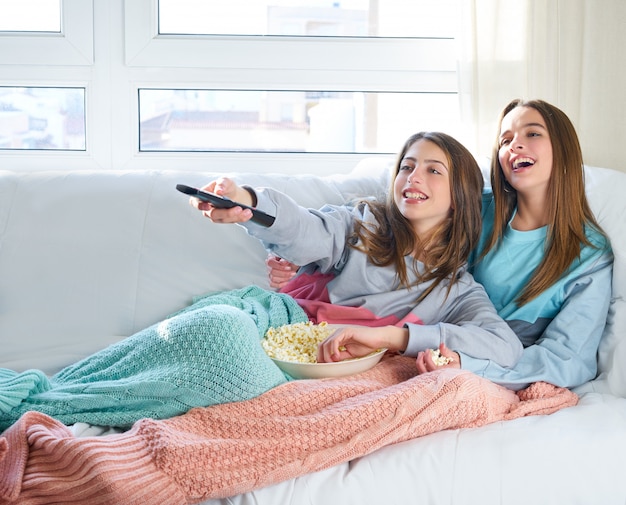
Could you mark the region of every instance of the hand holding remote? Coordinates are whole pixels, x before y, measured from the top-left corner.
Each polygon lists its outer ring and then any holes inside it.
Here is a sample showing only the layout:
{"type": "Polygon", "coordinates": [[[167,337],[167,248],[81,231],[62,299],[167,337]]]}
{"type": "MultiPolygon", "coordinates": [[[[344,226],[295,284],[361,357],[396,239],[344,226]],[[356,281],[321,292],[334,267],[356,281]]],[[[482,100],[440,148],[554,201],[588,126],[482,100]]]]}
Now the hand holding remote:
{"type": "Polygon", "coordinates": [[[244,209],[248,209],[252,211],[252,216],[251,221],[266,227],[271,226],[275,220],[275,218],[250,206],[237,202],[225,197],[209,192],[200,190],[194,187],[181,184],[177,184],[176,188],[178,191],[197,198],[204,202],[207,202],[217,208],[232,208],[237,206],[244,209]]]}

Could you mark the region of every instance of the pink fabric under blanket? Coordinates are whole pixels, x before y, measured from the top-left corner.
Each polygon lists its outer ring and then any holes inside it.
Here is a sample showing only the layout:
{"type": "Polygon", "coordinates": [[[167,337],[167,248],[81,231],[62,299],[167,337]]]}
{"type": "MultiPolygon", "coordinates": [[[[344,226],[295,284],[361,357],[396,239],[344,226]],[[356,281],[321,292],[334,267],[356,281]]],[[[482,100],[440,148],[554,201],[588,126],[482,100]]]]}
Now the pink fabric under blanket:
{"type": "Polygon", "coordinates": [[[465,371],[446,369],[416,377],[413,359],[396,356],[384,359],[372,370],[353,377],[307,381],[295,381],[280,386],[252,400],[193,410],[182,416],[162,421],[141,420],[127,433],[98,437],[74,438],[67,427],[40,413],[27,413],[0,438],[0,503],[39,504],[49,503],[130,504],[182,504],[242,493],[357,458],[384,446],[442,430],[477,426],[527,415],[546,414],[577,403],[577,396],[568,390],[539,382],[516,394],[465,371]]]}

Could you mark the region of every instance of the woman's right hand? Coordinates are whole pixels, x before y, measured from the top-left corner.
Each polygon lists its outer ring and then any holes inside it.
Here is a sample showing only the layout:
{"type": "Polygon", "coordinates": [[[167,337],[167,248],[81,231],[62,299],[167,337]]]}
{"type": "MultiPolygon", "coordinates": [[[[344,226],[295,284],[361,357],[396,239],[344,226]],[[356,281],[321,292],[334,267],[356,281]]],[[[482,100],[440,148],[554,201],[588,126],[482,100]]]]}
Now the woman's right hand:
{"type": "Polygon", "coordinates": [[[288,261],[274,255],[270,255],[266,260],[266,264],[268,268],[268,275],[271,288],[280,289],[290,280],[295,276],[299,266],[289,262],[288,261]]]}
{"type": "MultiPolygon", "coordinates": [[[[252,217],[252,211],[238,206],[230,208],[218,208],[193,196],[189,198],[190,205],[201,211],[203,215],[215,223],[239,223],[249,221],[252,217]]],[[[212,192],[248,206],[252,206],[252,198],[250,193],[245,189],[236,184],[232,179],[224,177],[213,181],[201,188],[204,191],[212,192]]]]}
{"type": "Polygon", "coordinates": [[[385,348],[392,352],[404,351],[408,343],[408,329],[392,326],[374,327],[358,326],[346,326],[337,330],[318,346],[317,362],[335,362],[353,358],[363,357],[379,349],[385,348]]]}

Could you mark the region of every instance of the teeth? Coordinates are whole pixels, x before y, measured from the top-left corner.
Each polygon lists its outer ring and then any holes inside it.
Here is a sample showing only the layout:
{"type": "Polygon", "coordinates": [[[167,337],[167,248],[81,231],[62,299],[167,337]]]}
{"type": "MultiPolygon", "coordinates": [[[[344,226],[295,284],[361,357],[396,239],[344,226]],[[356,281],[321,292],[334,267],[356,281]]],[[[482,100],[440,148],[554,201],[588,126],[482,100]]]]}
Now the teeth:
{"type": "Polygon", "coordinates": [[[411,192],[406,192],[405,195],[405,197],[411,199],[426,200],[428,197],[425,195],[421,193],[411,192]]]}
{"type": "Polygon", "coordinates": [[[532,159],[528,158],[517,158],[513,164],[513,168],[515,169],[524,168],[529,166],[534,165],[534,161],[532,159]]]}

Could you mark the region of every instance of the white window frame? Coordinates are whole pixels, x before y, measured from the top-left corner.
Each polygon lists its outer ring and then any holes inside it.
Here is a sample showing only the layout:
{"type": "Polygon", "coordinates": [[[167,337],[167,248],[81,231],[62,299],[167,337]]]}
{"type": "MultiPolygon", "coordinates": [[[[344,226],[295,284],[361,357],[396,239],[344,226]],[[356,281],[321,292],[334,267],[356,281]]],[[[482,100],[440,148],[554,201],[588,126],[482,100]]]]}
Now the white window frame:
{"type": "Polygon", "coordinates": [[[101,169],[280,172],[305,172],[323,174],[349,171],[365,155],[361,154],[291,153],[169,153],[139,152],[138,88],[175,88],[349,91],[458,91],[454,40],[435,41],[419,39],[328,39],[289,37],[158,36],[157,31],[157,0],[62,0],[62,34],[7,34],[0,36],[0,81],[3,85],[81,87],[86,88],[86,151],[0,151],[0,169],[19,170],[80,170],[101,169]],[[415,66],[415,50],[427,55],[426,65],[415,66]],[[323,53],[340,55],[340,60],[330,62],[323,59],[323,53]],[[222,54],[228,41],[228,57],[222,54]]]}
{"type": "MultiPolygon", "coordinates": [[[[163,35],[158,34],[158,0],[124,0],[125,33],[125,62],[131,74],[141,76],[133,85],[133,101],[137,100],[138,88],[196,88],[205,89],[341,91],[458,92],[456,68],[456,41],[449,39],[294,37],[251,36],[163,35]],[[224,44],[228,44],[228,53],[224,52],[224,44]],[[332,60],[327,59],[327,54],[333,54],[332,60]]],[[[186,166],[200,169],[216,165],[227,171],[253,170],[302,171],[310,167],[318,173],[323,170],[329,172],[348,171],[364,154],[286,153],[171,153],[138,152],[138,128],[133,128],[133,167],[170,166],[174,160],[186,166]]],[[[138,112],[136,106],[132,112],[134,121],[138,124],[138,112]]],[[[404,139],[399,139],[399,147],[404,139]]]]}
{"type": "Polygon", "coordinates": [[[94,43],[95,7],[94,0],[61,0],[62,25],[60,33],[6,32],[0,34],[0,83],[5,86],[36,87],[76,87],[85,89],[86,151],[48,150],[31,150],[21,149],[0,151],[0,169],[17,170],[86,170],[107,167],[111,164],[111,148],[105,145],[109,140],[105,115],[110,109],[110,90],[98,83],[95,67],[94,43]],[[97,89],[101,90],[98,101],[93,98],[97,89]]]}
{"type": "MultiPolygon", "coordinates": [[[[435,85],[439,91],[457,91],[455,48],[453,39],[362,38],[263,36],[224,36],[158,35],[158,0],[125,0],[125,46],[126,64],[130,67],[229,69],[233,71],[244,69],[263,74],[273,81],[285,80],[298,84],[319,82],[318,90],[326,85],[323,77],[331,74],[333,90],[354,88],[355,91],[431,91],[435,85]],[[228,53],[224,52],[224,43],[228,43],[228,53]],[[421,58],[414,58],[417,52],[421,58]],[[327,54],[334,54],[330,60],[327,54]]],[[[259,89],[258,82],[248,88],[259,89]]]]}
{"type": "Polygon", "coordinates": [[[94,61],[93,18],[93,0],[62,0],[61,4],[62,14],[60,33],[52,32],[0,32],[0,65],[92,65],[94,61]]]}

